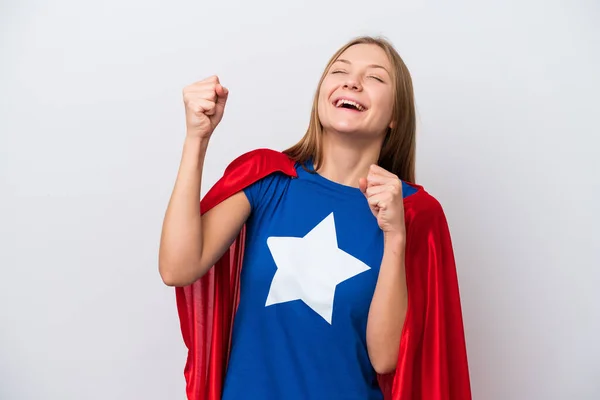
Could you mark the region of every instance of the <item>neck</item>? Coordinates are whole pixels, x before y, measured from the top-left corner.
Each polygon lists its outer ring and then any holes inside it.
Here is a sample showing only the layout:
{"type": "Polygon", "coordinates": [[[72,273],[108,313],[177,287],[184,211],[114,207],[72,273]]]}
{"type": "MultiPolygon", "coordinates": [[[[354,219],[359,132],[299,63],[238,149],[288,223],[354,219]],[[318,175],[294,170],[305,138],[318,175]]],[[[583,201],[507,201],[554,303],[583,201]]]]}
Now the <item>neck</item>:
{"type": "Polygon", "coordinates": [[[370,166],[377,163],[381,147],[381,140],[361,140],[344,135],[337,134],[323,131],[322,141],[322,151],[323,151],[321,164],[317,171],[322,176],[327,179],[340,184],[353,187],[358,187],[360,178],[366,177],[370,166]]]}

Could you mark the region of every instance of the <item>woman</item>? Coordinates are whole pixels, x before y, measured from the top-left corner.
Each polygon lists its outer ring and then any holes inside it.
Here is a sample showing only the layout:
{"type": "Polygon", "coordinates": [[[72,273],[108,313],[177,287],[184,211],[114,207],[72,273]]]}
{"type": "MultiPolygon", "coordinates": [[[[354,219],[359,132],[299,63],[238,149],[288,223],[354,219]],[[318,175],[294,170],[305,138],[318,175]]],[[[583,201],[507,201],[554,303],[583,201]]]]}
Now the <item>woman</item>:
{"type": "Polygon", "coordinates": [[[317,88],[309,128],[299,143],[282,153],[268,150],[256,150],[236,159],[198,207],[204,158],[210,137],[223,116],[228,92],[214,76],[184,89],[187,132],[180,169],[164,221],[159,258],[160,275],[167,285],[177,286],[178,305],[184,339],[190,351],[185,371],[188,399],[216,399],[470,399],[470,392],[459,298],[451,244],[443,212],[437,201],[414,182],[415,114],[410,72],[391,44],[381,39],[362,37],[345,44],[331,59],[317,88]]]}

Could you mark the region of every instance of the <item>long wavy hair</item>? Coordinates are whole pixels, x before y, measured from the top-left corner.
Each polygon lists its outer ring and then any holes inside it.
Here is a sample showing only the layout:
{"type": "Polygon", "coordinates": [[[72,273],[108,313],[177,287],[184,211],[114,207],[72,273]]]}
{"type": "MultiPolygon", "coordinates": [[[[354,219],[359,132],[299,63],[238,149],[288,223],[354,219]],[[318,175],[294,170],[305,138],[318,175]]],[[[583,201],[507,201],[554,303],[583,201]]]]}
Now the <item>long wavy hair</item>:
{"type": "Polygon", "coordinates": [[[363,36],[354,39],[342,46],[330,59],[320,79],[313,101],[309,125],[305,134],[299,142],[283,152],[296,162],[304,163],[311,159],[316,171],[322,163],[322,138],[323,130],[318,112],[319,89],[331,66],[345,50],[352,46],[360,44],[370,44],[379,46],[385,52],[393,67],[391,72],[394,85],[394,101],[392,117],[393,127],[388,129],[381,148],[378,165],[393,173],[403,180],[415,183],[416,122],[416,115],[412,80],[408,69],[401,57],[390,42],[383,38],[368,36],[363,36]]]}

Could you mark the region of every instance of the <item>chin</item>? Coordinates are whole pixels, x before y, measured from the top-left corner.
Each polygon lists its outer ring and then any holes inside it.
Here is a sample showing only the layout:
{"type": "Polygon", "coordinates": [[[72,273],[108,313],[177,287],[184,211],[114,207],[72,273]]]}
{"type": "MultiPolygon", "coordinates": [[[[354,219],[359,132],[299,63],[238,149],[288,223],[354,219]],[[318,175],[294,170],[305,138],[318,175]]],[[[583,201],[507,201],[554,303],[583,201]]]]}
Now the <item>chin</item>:
{"type": "Polygon", "coordinates": [[[326,132],[331,132],[335,136],[342,138],[346,138],[355,140],[360,141],[362,145],[366,145],[365,141],[368,142],[375,141],[379,141],[381,138],[380,134],[372,129],[367,129],[354,123],[354,124],[345,123],[340,121],[341,122],[323,125],[323,130],[326,132]]]}
{"type": "Polygon", "coordinates": [[[340,123],[334,123],[327,125],[329,126],[323,126],[325,130],[339,133],[344,134],[357,134],[361,132],[362,131],[359,126],[355,125],[357,124],[353,124],[342,122],[338,122],[340,123]]]}
{"type": "Polygon", "coordinates": [[[341,136],[350,138],[359,139],[372,139],[377,136],[371,132],[365,130],[360,128],[346,125],[337,125],[339,126],[333,125],[328,130],[337,134],[341,136]]]}

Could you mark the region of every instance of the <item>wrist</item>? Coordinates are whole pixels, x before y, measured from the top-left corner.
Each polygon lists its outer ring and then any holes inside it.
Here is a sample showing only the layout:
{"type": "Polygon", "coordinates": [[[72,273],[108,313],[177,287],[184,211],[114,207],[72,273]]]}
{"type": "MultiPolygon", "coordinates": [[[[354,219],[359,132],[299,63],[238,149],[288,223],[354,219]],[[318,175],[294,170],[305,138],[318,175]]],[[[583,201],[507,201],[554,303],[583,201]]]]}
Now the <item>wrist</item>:
{"type": "Polygon", "coordinates": [[[190,157],[194,159],[203,159],[206,154],[207,149],[209,141],[209,138],[191,137],[186,137],[184,143],[183,149],[184,157],[190,157]]]}
{"type": "Polygon", "coordinates": [[[205,150],[208,146],[209,141],[211,137],[201,137],[187,134],[185,138],[184,146],[187,147],[191,147],[193,148],[205,150]]]}
{"type": "Polygon", "coordinates": [[[186,137],[184,143],[181,163],[183,168],[200,169],[201,170],[203,166],[207,148],[208,144],[208,139],[206,139],[195,137],[186,137]]]}
{"type": "Polygon", "coordinates": [[[405,247],[406,240],[406,236],[404,232],[384,232],[384,245],[392,248],[397,251],[404,251],[405,247]]]}

